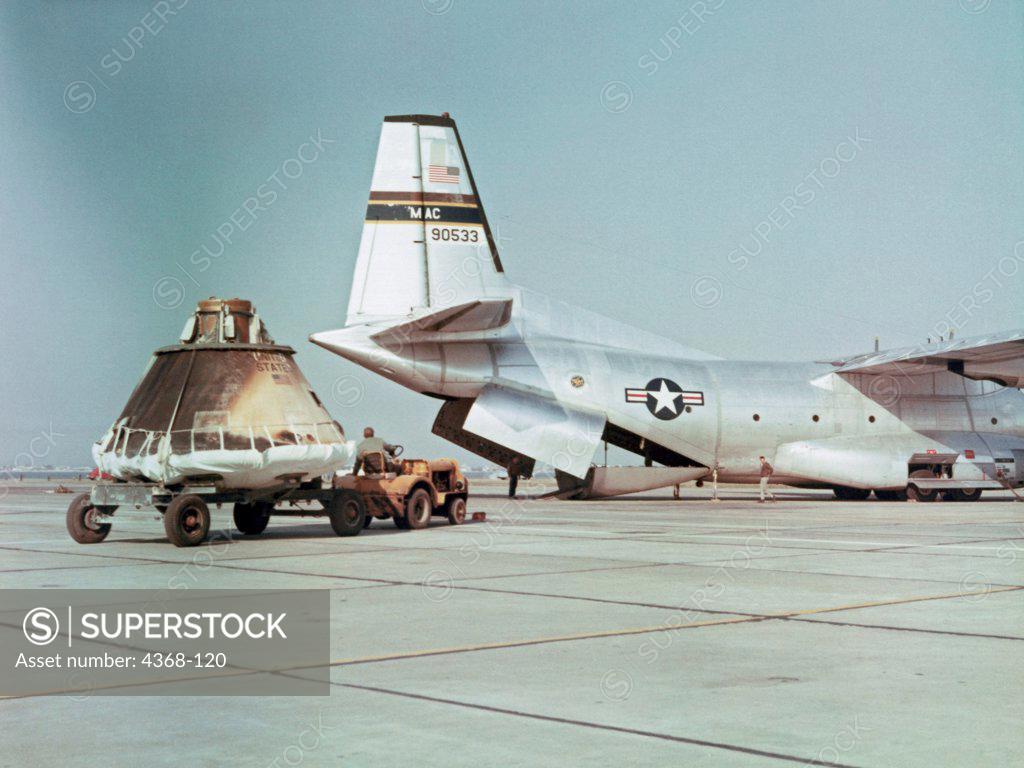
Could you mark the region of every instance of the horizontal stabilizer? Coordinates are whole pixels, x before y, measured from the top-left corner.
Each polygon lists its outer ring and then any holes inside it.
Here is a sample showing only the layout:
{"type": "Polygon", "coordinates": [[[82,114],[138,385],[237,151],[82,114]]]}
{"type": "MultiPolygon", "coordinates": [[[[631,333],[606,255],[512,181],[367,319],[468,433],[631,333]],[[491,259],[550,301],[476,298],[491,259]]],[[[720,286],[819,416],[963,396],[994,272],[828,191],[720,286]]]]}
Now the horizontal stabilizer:
{"type": "Polygon", "coordinates": [[[371,339],[377,343],[400,342],[415,340],[423,334],[476,332],[497,329],[508,323],[511,317],[512,299],[494,299],[492,300],[476,300],[439,310],[389,328],[373,335],[371,339]]]}

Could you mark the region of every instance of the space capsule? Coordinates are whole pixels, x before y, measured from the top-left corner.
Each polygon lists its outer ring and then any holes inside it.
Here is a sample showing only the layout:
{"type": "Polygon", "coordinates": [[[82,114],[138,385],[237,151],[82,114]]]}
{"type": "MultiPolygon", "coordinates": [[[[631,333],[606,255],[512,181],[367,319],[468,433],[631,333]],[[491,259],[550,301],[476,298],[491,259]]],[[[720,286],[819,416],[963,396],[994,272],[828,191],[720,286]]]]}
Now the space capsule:
{"type": "Polygon", "coordinates": [[[156,350],[147,369],[115,423],[92,448],[97,467],[119,480],[157,482],[169,485],[191,482],[211,482],[221,488],[250,489],[273,487],[310,479],[339,469],[347,463],[353,450],[340,425],[334,422],[296,364],[293,348],[275,343],[249,300],[212,298],[201,302],[186,323],[178,344],[156,350]]]}

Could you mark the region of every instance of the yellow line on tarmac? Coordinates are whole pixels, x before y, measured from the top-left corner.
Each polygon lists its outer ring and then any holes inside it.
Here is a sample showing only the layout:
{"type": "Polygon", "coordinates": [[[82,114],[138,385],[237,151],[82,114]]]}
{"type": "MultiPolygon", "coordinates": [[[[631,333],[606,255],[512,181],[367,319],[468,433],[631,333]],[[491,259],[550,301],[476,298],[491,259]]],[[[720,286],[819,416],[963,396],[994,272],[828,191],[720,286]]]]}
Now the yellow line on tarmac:
{"type": "Polygon", "coordinates": [[[609,637],[634,635],[699,627],[758,621],[762,621],[769,617],[758,615],[733,617],[674,625],[664,625],[610,630],[519,640],[503,641],[397,653],[338,660],[331,662],[331,666],[340,666],[419,657],[515,647],[609,637]]]}
{"type": "Polygon", "coordinates": [[[770,617],[781,617],[818,614],[892,605],[896,605],[927,601],[947,599],[969,596],[976,598],[982,595],[1020,590],[1024,588],[1020,586],[1007,586],[1003,587],[994,587],[981,592],[971,592],[966,594],[962,592],[950,593],[945,594],[860,603],[841,606],[769,614],[770,617]]]}
{"type": "MultiPolygon", "coordinates": [[[[663,624],[654,626],[544,637],[523,640],[474,644],[468,645],[344,659],[331,662],[331,666],[342,666],[419,657],[563,642],[619,636],[634,635],[702,627],[754,622],[796,616],[818,614],[909,603],[963,597],[963,592],[858,603],[839,606],[724,618],[678,624],[663,624]]],[[[1019,586],[991,588],[986,594],[1020,590],[1024,588],[1019,586]]],[[[685,613],[688,609],[680,606],[679,613],[685,613]]]]}
{"type": "MultiPolygon", "coordinates": [[[[755,622],[783,618],[844,611],[883,606],[964,597],[962,592],[858,603],[839,606],[744,616],[737,616],[678,624],[597,631],[519,640],[491,642],[336,660],[328,664],[333,667],[469,652],[591,639],[645,634],[703,627],[755,622]]],[[[44,695],[86,693],[119,688],[138,687],[164,683],[185,682],[194,679],[209,679],[257,674],[269,674],[319,668],[324,665],[306,664],[267,670],[232,670],[199,676],[187,676],[149,681],[139,681],[106,685],[77,689],[72,688],[25,694],[0,695],[0,700],[26,698],[44,695]]],[[[1005,586],[988,589],[986,594],[1024,590],[1023,586],[1005,586]]],[[[689,609],[680,607],[679,612],[684,613],[689,609]]]]}

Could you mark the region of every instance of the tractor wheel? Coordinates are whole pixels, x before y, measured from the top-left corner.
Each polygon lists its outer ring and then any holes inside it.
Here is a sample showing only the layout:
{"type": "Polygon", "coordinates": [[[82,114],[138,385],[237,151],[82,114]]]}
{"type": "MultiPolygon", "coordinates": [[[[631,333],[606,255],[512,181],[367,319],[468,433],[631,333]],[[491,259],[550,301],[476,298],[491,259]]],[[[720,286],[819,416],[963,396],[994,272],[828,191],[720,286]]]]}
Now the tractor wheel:
{"type": "Polygon", "coordinates": [[[834,494],[837,499],[847,501],[859,501],[866,500],[872,492],[868,489],[863,489],[841,486],[837,486],[833,488],[834,494]]]}
{"type": "Polygon", "coordinates": [[[265,530],[269,522],[271,512],[274,506],[272,502],[258,502],[256,503],[235,503],[233,510],[233,516],[236,527],[242,534],[251,535],[258,535],[265,530]]]}
{"type": "Polygon", "coordinates": [[[210,525],[210,513],[207,505],[200,496],[192,494],[177,496],[171,501],[163,515],[164,526],[166,535],[169,541],[176,546],[181,547],[196,546],[204,541],[207,537],[210,525]]]}
{"type": "Polygon", "coordinates": [[[424,488],[418,488],[407,498],[405,509],[405,519],[409,528],[416,529],[422,529],[428,527],[433,511],[433,504],[430,493],[424,488]]]}
{"type": "Polygon", "coordinates": [[[75,497],[69,506],[66,516],[66,523],[68,532],[75,541],[81,544],[99,543],[105,539],[111,528],[111,524],[97,522],[96,518],[98,510],[91,503],[89,493],[82,493],[75,497]]]}
{"type": "Polygon", "coordinates": [[[451,500],[447,505],[447,514],[448,520],[451,525],[460,525],[464,522],[467,512],[467,505],[465,499],[460,497],[451,500]]]}
{"type": "Polygon", "coordinates": [[[939,493],[937,489],[921,489],[912,483],[915,478],[924,479],[934,479],[935,475],[930,470],[918,470],[911,473],[910,478],[911,482],[907,485],[907,498],[912,501],[927,502],[935,501],[938,497],[939,493]]]}
{"type": "Polygon", "coordinates": [[[344,490],[334,495],[329,505],[328,512],[332,527],[337,535],[345,537],[358,535],[365,528],[367,514],[364,500],[361,495],[351,490],[344,490]]]}

